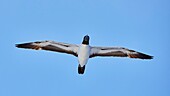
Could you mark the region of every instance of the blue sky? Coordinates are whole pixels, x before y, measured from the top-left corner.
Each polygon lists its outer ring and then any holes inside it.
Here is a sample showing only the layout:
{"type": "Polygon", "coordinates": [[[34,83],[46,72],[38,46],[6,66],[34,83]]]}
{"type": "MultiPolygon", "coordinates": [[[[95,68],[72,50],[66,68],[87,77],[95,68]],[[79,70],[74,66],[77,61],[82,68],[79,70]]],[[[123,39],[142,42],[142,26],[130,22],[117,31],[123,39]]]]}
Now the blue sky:
{"type": "Polygon", "coordinates": [[[79,95],[84,96],[170,96],[170,64],[169,53],[170,20],[170,9],[168,0],[0,0],[0,39],[1,45],[0,49],[1,54],[0,67],[0,96],[75,96],[79,95]],[[90,44],[98,46],[120,46],[125,47],[149,54],[154,56],[154,60],[140,60],[125,58],[101,58],[101,57],[90,59],[89,61],[84,75],[79,75],[77,72],[78,63],[76,58],[70,55],[43,51],[39,51],[19,49],[15,48],[15,43],[20,43],[41,40],[51,40],[70,43],[80,44],[84,35],[88,34],[91,38],[90,44]]]}

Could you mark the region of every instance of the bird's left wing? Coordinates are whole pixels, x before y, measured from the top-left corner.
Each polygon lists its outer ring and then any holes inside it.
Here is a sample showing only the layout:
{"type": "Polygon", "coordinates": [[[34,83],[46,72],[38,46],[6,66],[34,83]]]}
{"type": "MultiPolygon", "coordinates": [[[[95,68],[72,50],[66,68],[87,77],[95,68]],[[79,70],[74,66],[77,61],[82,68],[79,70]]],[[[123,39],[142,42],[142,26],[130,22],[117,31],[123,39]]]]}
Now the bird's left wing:
{"type": "Polygon", "coordinates": [[[51,51],[64,53],[71,54],[77,57],[78,55],[78,51],[79,45],[73,44],[64,43],[60,42],[50,41],[36,41],[38,42],[33,42],[20,44],[16,44],[16,47],[21,48],[31,49],[40,50],[47,50],[51,51]]]}
{"type": "Polygon", "coordinates": [[[91,51],[90,58],[98,56],[107,56],[122,57],[136,58],[143,59],[152,59],[153,57],[154,56],[150,56],[146,54],[132,50],[126,48],[120,47],[91,47],[91,51]]]}

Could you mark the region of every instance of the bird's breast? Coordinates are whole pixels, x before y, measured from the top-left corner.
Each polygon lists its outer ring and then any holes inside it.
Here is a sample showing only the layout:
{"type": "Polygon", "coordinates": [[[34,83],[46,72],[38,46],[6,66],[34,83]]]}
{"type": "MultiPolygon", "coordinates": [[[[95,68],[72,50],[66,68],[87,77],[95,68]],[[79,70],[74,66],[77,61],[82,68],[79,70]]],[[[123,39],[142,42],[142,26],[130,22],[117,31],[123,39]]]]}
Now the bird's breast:
{"type": "Polygon", "coordinates": [[[89,58],[90,52],[90,46],[88,45],[84,45],[82,44],[79,49],[78,58],[79,64],[82,66],[84,66],[87,62],[89,58]]]}

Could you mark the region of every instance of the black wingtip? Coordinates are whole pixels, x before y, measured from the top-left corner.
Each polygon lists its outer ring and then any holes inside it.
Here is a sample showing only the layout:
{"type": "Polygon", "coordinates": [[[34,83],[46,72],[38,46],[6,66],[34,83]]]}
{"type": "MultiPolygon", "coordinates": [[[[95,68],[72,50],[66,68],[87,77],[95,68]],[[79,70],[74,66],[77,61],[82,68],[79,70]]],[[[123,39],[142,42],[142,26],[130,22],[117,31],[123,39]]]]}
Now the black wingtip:
{"type": "Polygon", "coordinates": [[[140,53],[141,57],[141,59],[153,59],[154,57],[155,56],[151,56],[146,54],[140,53]]]}
{"type": "Polygon", "coordinates": [[[15,44],[15,47],[20,48],[21,46],[21,44],[15,44]]]}
{"type": "Polygon", "coordinates": [[[25,44],[15,44],[15,47],[19,48],[23,48],[25,44]]]}
{"type": "Polygon", "coordinates": [[[149,59],[153,59],[154,57],[155,56],[150,56],[151,58],[149,59]]]}
{"type": "Polygon", "coordinates": [[[148,56],[143,59],[153,59],[153,56],[148,56]]]}
{"type": "Polygon", "coordinates": [[[29,48],[31,44],[32,43],[24,43],[22,44],[16,44],[14,45],[18,48],[29,48]]]}
{"type": "Polygon", "coordinates": [[[143,53],[137,52],[136,54],[136,51],[134,55],[133,52],[130,54],[128,54],[128,57],[132,58],[143,59],[153,59],[153,56],[148,55],[143,53]]]}
{"type": "Polygon", "coordinates": [[[15,47],[19,48],[20,46],[20,44],[15,44],[15,47]]]}

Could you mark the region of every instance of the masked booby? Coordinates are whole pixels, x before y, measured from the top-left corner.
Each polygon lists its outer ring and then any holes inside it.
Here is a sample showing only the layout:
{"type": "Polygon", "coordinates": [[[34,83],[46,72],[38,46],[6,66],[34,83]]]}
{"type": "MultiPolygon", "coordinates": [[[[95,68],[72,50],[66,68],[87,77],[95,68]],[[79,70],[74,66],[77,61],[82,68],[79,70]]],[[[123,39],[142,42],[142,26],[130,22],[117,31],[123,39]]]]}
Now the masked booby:
{"type": "Polygon", "coordinates": [[[90,46],[89,43],[90,38],[87,34],[83,39],[82,44],[79,45],[75,44],[71,44],[59,42],[51,41],[42,41],[32,42],[20,44],[16,44],[16,47],[21,48],[31,49],[40,50],[45,50],[57,52],[65,53],[73,55],[77,57],[78,57],[78,64],[79,62],[78,68],[78,72],[79,74],[83,74],[85,69],[85,67],[87,63],[89,58],[92,58],[98,56],[105,56],[122,57],[136,58],[141,59],[151,59],[154,57],[143,53],[142,53],[132,50],[122,47],[104,47],[90,46]]]}

